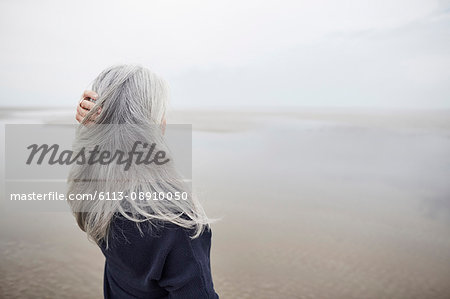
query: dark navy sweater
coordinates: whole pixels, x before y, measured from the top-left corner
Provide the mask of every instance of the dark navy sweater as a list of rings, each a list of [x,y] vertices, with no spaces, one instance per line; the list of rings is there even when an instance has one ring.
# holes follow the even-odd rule
[[[106,258],[104,274],[104,298],[109,299],[154,298],[181,298],[186,299],[219,298],[214,290],[211,273],[210,264],[211,230],[205,230],[200,237],[194,239],[190,238],[192,232],[178,226],[171,224],[158,225],[156,228],[148,223],[140,223],[141,233],[135,222],[126,219],[122,216],[116,216],[111,224],[107,249],[105,242],[99,245]]]

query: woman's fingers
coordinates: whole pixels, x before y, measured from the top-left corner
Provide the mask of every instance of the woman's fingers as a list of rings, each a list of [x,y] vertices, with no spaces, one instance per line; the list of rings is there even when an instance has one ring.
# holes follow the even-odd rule
[[[93,107],[94,107],[95,104],[91,102],[86,100],[82,100],[79,105],[77,105],[76,111],[76,115],[75,117],[77,121],[81,123],[82,121]],[[98,108],[98,112],[90,117],[90,119],[88,123],[95,121],[96,118],[99,113],[100,113],[101,109],[102,108]]]
[[[78,122],[80,122],[84,119],[87,114],[95,105],[96,104],[88,99],[91,99],[95,101],[98,97],[98,94],[93,91],[89,90],[85,90],[83,93],[82,98],[78,106],[77,107],[77,112],[75,117]],[[88,123],[94,122],[97,116],[98,115],[92,115]],[[101,113],[101,108],[98,108],[97,114]]]
[[[98,98],[98,94],[93,91],[89,90],[85,90],[83,93],[82,97],[83,99],[88,98],[90,98],[96,100]]]
[[[77,121],[81,123],[82,121],[86,116],[89,111],[89,110],[84,109],[80,106],[77,106],[77,112],[75,117]],[[97,115],[92,115],[89,120],[88,123],[95,121]]]
[[[77,111],[75,118],[80,124],[83,118]]]
[[[84,109],[88,111],[92,109],[95,105],[96,104],[92,102],[85,99],[84,99],[80,102],[79,106]]]
[[[81,116],[83,119],[89,111],[90,110],[85,109],[80,105],[78,106],[77,107],[77,115]]]

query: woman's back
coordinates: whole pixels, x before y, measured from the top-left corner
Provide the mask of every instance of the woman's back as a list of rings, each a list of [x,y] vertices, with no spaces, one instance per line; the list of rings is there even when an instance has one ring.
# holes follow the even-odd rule
[[[108,244],[102,242],[100,246],[106,258],[104,278],[104,292],[105,298],[192,298],[218,298],[213,287],[210,265],[211,232],[208,228],[197,238],[191,239],[189,230],[170,223],[166,223],[155,226],[151,226],[148,222],[140,223],[140,230],[135,222],[129,220],[118,214],[111,223]]]

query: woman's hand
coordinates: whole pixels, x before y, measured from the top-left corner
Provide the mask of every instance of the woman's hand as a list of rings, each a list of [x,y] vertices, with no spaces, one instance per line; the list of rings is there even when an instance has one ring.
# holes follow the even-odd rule
[[[81,122],[89,111],[94,107],[95,103],[89,100],[89,98],[95,101],[98,97],[98,96],[94,91],[86,90],[83,94],[81,99],[78,105],[77,106],[76,114],[75,118],[80,124]],[[87,122],[90,123],[94,122],[97,115],[93,115],[89,121]],[[101,110],[101,108],[100,107],[98,113],[99,114]]]

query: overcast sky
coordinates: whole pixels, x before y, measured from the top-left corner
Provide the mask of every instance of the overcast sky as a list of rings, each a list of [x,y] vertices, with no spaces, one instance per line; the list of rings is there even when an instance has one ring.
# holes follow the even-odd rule
[[[167,1],[41,1],[1,0],[0,5],[0,79],[1,105],[17,106],[74,105],[81,93],[101,70],[110,65],[121,63],[136,63],[146,66],[165,77],[171,87],[173,108],[330,106],[434,108],[450,108],[450,1],[417,0],[337,1],[330,0],[298,1],[229,1]]]

